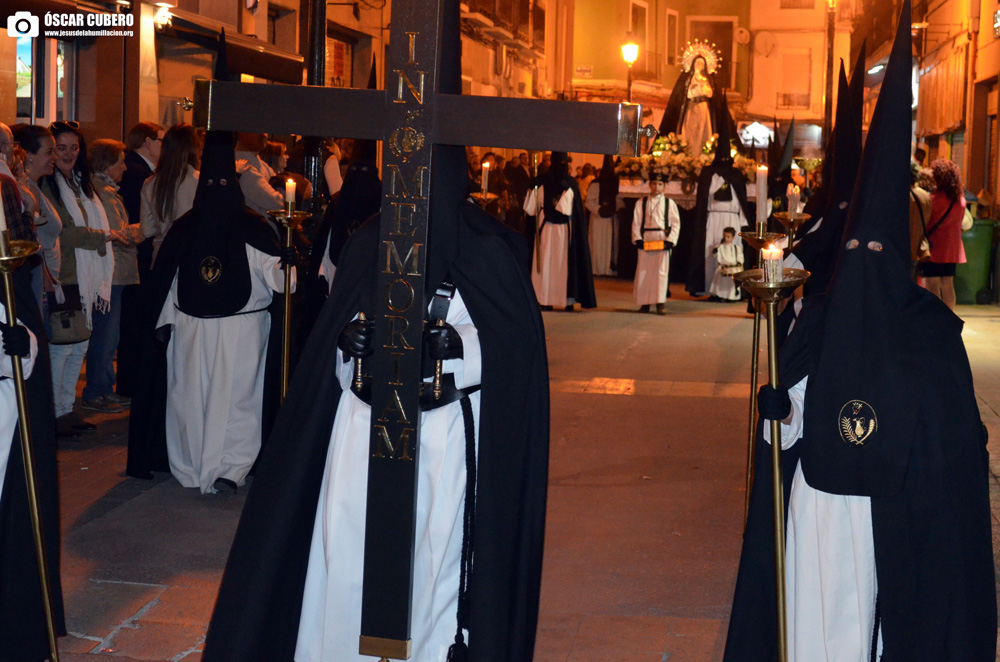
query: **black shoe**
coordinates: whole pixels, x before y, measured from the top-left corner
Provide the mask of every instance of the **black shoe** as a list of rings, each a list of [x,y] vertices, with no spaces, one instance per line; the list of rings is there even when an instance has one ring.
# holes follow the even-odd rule
[[[574,308],[575,309],[573,304],[565,306],[565,311],[568,312],[574,312]]]
[[[665,304],[661,303],[657,303],[659,304],[656,304],[656,313],[659,315],[666,315],[666,311]]]
[[[231,494],[235,495],[237,493],[238,487],[234,481],[224,478],[219,478],[214,481],[213,487],[216,493],[221,494]]]
[[[68,420],[66,420],[64,416],[56,419],[55,426],[57,436],[65,438],[78,438],[81,436],[80,432],[73,430]]]
[[[541,305],[540,307],[542,311],[553,311],[553,306],[549,305]]]
[[[649,304],[644,304],[640,306],[638,311],[642,313],[644,313],[649,312],[650,308]]]

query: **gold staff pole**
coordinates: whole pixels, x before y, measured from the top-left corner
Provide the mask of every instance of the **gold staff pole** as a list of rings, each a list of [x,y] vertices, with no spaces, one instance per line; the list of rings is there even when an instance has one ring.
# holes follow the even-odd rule
[[[51,658],[52,662],[59,662],[59,656],[47,562],[36,478],[24,373],[21,358],[13,355],[12,360],[22,454],[35,547]],[[21,240],[10,240],[8,231],[4,229],[0,234],[0,276],[3,280],[4,304],[8,324],[15,325],[17,318],[13,284],[13,273],[29,257],[40,249],[37,243]]]
[[[768,324],[768,363],[769,383],[774,389],[779,386],[777,339],[777,308],[780,301],[788,297],[810,277],[809,271],[780,267],[780,260],[773,260],[776,264],[770,279],[765,278],[766,264],[764,269],[756,269],[744,271],[733,276],[749,292],[765,304]],[[773,479],[774,540],[775,556],[779,662],[787,662],[787,636],[785,580],[785,534],[784,489],[781,461],[781,421],[771,420],[771,447]]]
[[[291,286],[293,265],[284,265],[284,300],[282,342],[281,375],[280,400],[282,404],[288,391],[290,371],[290,344],[292,299]],[[294,198],[286,200],[286,208],[281,210],[272,210],[267,213],[275,218],[284,228],[284,248],[292,247],[293,230],[296,224],[301,222],[309,216],[308,212],[296,211]]]
[[[754,295],[752,299],[754,312],[751,355],[751,379],[750,400],[748,416],[747,453],[745,485],[744,528],[748,514],[750,497],[753,479],[756,426],[757,394],[758,385],[760,330],[761,314],[758,300]],[[760,250],[765,246],[776,242],[785,237],[782,233],[765,232],[765,225],[758,224],[755,232],[740,233],[741,237],[758,253],[758,265],[760,261]],[[748,287],[747,291],[753,293]]]

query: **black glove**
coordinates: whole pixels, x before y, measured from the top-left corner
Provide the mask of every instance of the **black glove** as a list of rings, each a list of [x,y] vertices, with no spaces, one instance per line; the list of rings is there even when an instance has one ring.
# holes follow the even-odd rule
[[[431,361],[446,360],[462,358],[464,353],[462,339],[454,327],[448,324],[441,326],[429,324],[425,326],[423,341],[424,353]]]
[[[774,388],[766,384],[761,386],[758,392],[758,412],[761,418],[780,421],[785,419],[790,415],[792,407],[788,393],[788,389],[784,387]]]
[[[293,246],[283,246],[279,253],[281,266],[294,266],[297,264],[298,256],[298,250]]]
[[[11,326],[7,324],[0,324],[0,336],[2,336],[2,344],[4,353],[9,356],[27,357],[30,352],[30,338],[27,328],[19,325],[15,326]]]
[[[345,326],[338,339],[338,346],[346,358],[364,358],[369,356],[373,353],[372,344],[374,333],[374,323],[370,320],[363,320],[359,318],[352,321]]]
[[[674,243],[669,241],[665,241],[664,244],[664,249],[667,250],[671,250],[673,249],[675,245]]]
[[[640,240],[636,240],[633,242],[636,247],[638,248],[642,248],[643,244],[643,240],[639,239]]]

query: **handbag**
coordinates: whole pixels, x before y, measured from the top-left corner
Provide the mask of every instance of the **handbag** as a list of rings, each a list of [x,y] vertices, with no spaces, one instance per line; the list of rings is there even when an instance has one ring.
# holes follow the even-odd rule
[[[91,335],[91,330],[87,323],[86,317],[83,311],[78,285],[63,285],[62,288],[65,295],[65,303],[57,304],[54,293],[48,293],[49,302],[51,333],[50,344],[58,345],[75,344],[89,339]]]

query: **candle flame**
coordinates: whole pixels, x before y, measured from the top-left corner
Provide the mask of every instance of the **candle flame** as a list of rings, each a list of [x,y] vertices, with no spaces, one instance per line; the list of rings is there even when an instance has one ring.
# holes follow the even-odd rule
[[[489,162],[483,162],[482,165],[483,168],[488,169],[490,166]]]

